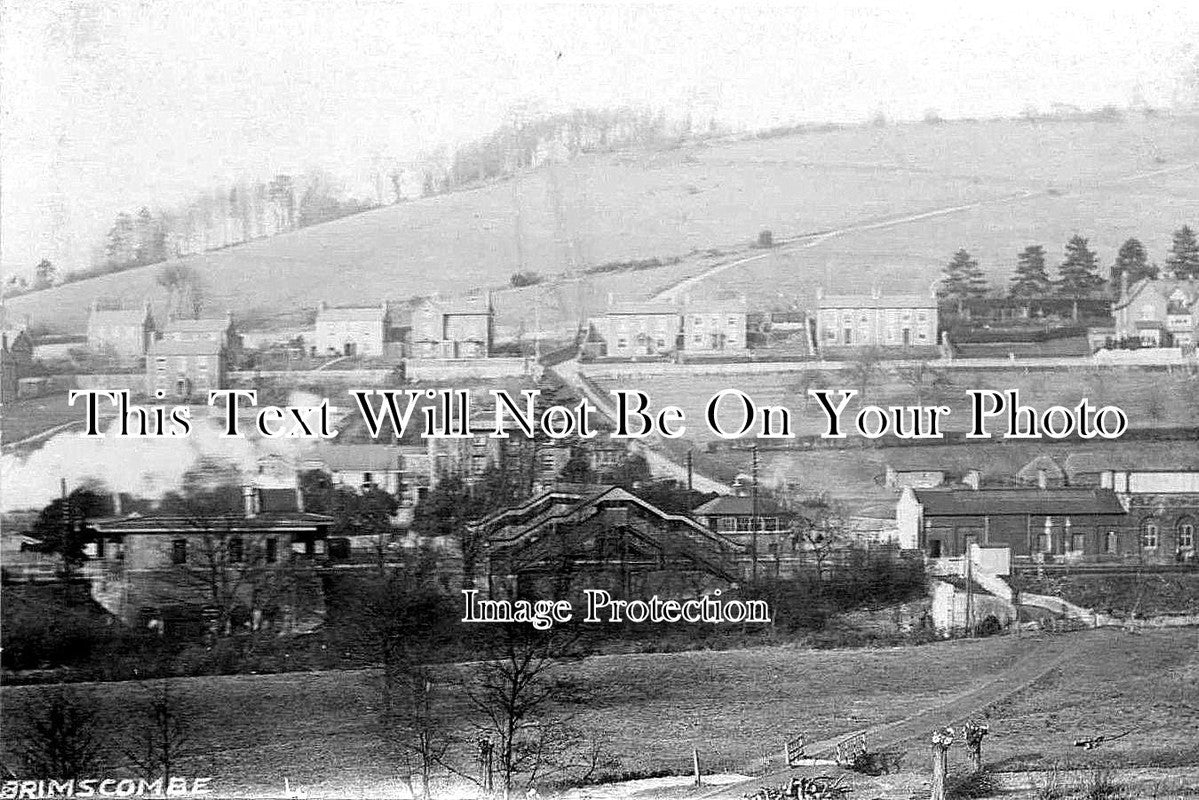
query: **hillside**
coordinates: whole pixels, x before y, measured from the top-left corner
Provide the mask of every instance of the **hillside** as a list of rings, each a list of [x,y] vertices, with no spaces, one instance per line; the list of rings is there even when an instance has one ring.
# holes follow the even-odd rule
[[[684,256],[679,264],[646,271],[605,274],[559,291],[507,291],[496,297],[503,327],[528,319],[535,292],[544,298],[543,326],[601,307],[606,293],[645,297],[743,254],[760,229],[771,228],[777,240],[821,232],[833,235],[771,251],[768,256],[688,285],[688,291],[735,290],[777,307],[805,302],[818,283],[922,289],[933,281],[951,251],[966,246],[1004,282],[1019,248],[1041,241],[1053,256],[1075,230],[1089,237],[1106,264],[1125,237],[1140,236],[1159,263],[1174,227],[1199,221],[1199,193],[1194,191],[1199,150],[1199,118],[1151,117],[1120,122],[998,121],[846,128],[776,138],[693,144],[665,150],[592,154],[494,185],[391,206],[252,243],[183,259],[206,277],[209,310],[259,317],[314,307],[321,299],[339,305],[505,285],[518,267],[518,212],[524,267],[550,276],[565,271],[572,257],[582,265]],[[159,308],[166,304],[153,266],[81,282],[9,300],[10,310],[67,331],[82,330],[91,299],[120,297],[133,303],[148,295]]]

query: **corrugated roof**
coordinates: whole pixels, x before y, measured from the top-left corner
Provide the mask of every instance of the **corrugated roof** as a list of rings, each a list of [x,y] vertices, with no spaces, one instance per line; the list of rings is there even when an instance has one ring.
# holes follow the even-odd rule
[[[1067,488],[1063,489],[939,489],[915,490],[915,496],[922,505],[924,516],[970,516],[1083,515],[1088,514],[1115,515],[1127,513],[1112,490],[1093,488]]]

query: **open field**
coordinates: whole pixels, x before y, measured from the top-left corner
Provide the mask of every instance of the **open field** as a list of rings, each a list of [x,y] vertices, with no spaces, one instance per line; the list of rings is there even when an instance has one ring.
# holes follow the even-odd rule
[[[849,425],[862,405],[946,405],[952,410],[942,417],[941,431],[968,431],[971,421],[969,389],[1019,390],[1021,404],[1042,410],[1057,404],[1072,408],[1085,398],[1094,406],[1115,405],[1126,411],[1131,429],[1199,425],[1199,405],[1192,399],[1199,388],[1199,377],[1182,372],[1095,368],[1022,373],[1016,370],[993,371],[928,371],[917,384],[910,372],[875,369],[867,383],[865,394],[851,399],[843,417]],[[631,385],[649,396],[652,410],[675,404],[686,412],[687,438],[702,443],[719,439],[706,423],[705,410],[710,400],[720,392],[735,387],[749,396],[757,407],[784,406],[790,410],[794,436],[801,437],[819,435],[827,431],[827,415],[820,403],[808,395],[808,389],[830,389],[834,405],[840,390],[862,390],[862,384],[852,368],[834,373],[798,366],[794,371],[765,375],[744,374],[712,375],[638,377]],[[744,421],[744,405],[734,397],[721,400],[717,419],[723,430],[737,431]],[[630,387],[630,380],[597,380],[604,390]],[[1006,420],[1001,417],[988,420],[988,430],[994,433],[1006,431]],[[760,425],[745,434],[745,444],[759,434]],[[856,438],[856,431],[851,429],[848,436]]]
[[[779,250],[766,259],[722,273],[697,289],[731,288],[782,308],[804,300],[819,283],[914,290],[932,283],[948,253],[964,245],[1005,278],[1016,252],[1028,242],[1043,242],[1053,254],[1073,231],[1091,235],[1105,265],[1123,238],[1139,235],[1159,262],[1171,230],[1199,216],[1192,164],[1199,160],[1197,119],[1161,117],[1106,123],[997,121],[836,129],[777,138],[691,144],[670,149],[594,154],[499,184],[391,206],[269,239],[185,259],[204,275],[208,308],[261,317],[327,302],[349,304],[505,285],[520,267],[515,232],[519,207],[524,268],[555,276],[569,268],[568,250],[583,267],[634,259],[684,257],[681,263],[655,270],[603,275],[576,285],[503,292],[496,299],[501,326],[510,330],[530,313],[530,297],[544,297],[543,327],[601,306],[608,292],[647,296],[712,266],[711,248],[731,257],[744,252],[759,230],[770,227],[778,240],[960,206],[966,210],[897,226],[848,233],[807,249]],[[81,330],[92,298],[152,298],[161,309],[166,297],[155,283],[156,267],[148,267],[14,298],[10,311],[72,331]],[[328,268],[337,269],[339,281],[327,281]]]
[[[1047,638],[1007,637],[882,650],[813,651],[786,646],[737,651],[599,657],[563,669],[593,690],[593,700],[570,709],[583,729],[606,734],[625,771],[688,770],[691,747],[700,748],[707,770],[767,775],[778,767],[783,736],[805,731],[812,742],[903,720],[928,708],[944,708],[944,714],[975,713],[990,704],[987,683],[1008,675],[993,700],[1025,687],[986,713],[992,728],[985,759],[1006,769],[1086,766],[1090,764],[1199,766],[1191,735],[1199,720],[1199,655],[1193,629],[1137,635],[1102,630]],[[195,749],[206,754],[193,765],[198,772],[217,776],[213,787],[223,796],[280,791],[285,776],[315,796],[387,795],[396,791],[400,765],[374,727],[379,698],[370,673],[347,672],[177,679],[173,684],[179,703],[191,716]],[[124,726],[137,724],[133,712],[149,688],[135,683],[77,685],[74,690],[104,708],[118,742]],[[4,688],[5,730],[46,687]],[[1099,751],[1085,752],[1072,746],[1074,738],[1119,732],[1132,725],[1137,732]],[[464,734],[470,734],[470,716],[451,688],[444,716]],[[909,751],[906,768],[923,770],[926,748],[922,740],[897,747]],[[907,737],[907,727],[893,726],[878,741]],[[923,734],[923,716],[910,723]]]

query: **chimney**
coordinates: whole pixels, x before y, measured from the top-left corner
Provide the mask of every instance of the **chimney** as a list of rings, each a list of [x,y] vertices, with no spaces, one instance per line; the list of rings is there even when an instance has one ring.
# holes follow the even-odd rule
[[[818,286],[816,289],[815,296],[818,301],[823,299],[824,295],[824,290],[822,286]]]
[[[881,293],[880,289],[876,286],[872,286],[871,291],[871,295],[872,299],[877,300],[881,298]]]
[[[1046,469],[1037,469],[1037,480],[1038,488],[1043,490],[1048,488],[1048,477]]]
[[[305,511],[303,492],[298,484],[296,485],[295,492],[296,508],[299,513],[304,513]]]
[[[243,486],[243,509],[245,518],[253,518],[257,515],[259,506],[256,487],[251,486]]]
[[[120,492],[115,491],[111,493],[111,502],[113,511],[113,515],[118,517],[123,515],[123,507],[122,498]]]
[[[963,478],[962,483],[974,491],[979,491],[981,484],[981,472],[976,469],[969,469]]]

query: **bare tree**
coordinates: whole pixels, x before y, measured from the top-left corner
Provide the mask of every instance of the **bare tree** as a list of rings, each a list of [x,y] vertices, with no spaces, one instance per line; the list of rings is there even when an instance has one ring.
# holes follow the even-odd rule
[[[554,705],[571,702],[579,689],[560,674],[559,666],[583,655],[580,631],[564,627],[554,627],[547,631],[537,631],[527,624],[494,625],[494,634],[488,645],[488,657],[468,671],[465,689],[469,702],[481,716],[483,730],[494,758],[496,785],[507,799],[521,775],[529,782],[544,774],[547,767],[561,768],[566,766],[563,756],[576,742],[565,735],[561,726],[563,721],[551,712]]]
[[[847,371],[859,393],[859,398],[864,401],[868,393],[879,379],[881,372],[881,354],[877,348],[871,347],[861,352],[858,356],[850,365]]]
[[[166,265],[160,268],[156,276],[156,282],[167,291],[170,299],[169,315],[174,318],[191,319],[199,318],[204,306],[204,285],[201,275],[188,265],[175,263]]]
[[[925,394],[928,390],[939,391],[951,385],[951,381],[945,373],[932,367],[925,361],[917,361],[912,366],[900,368],[897,373],[901,380],[911,388],[915,396],[917,405],[923,405]]]
[[[194,491],[185,496],[172,493],[163,498],[160,508],[179,517],[181,537],[178,549],[172,552],[173,568],[183,589],[200,596],[215,614],[212,632],[219,636],[230,636],[236,628],[248,623],[251,631],[258,632],[273,609],[296,588],[295,565],[289,563],[292,557],[289,541],[247,528],[244,517],[236,512],[241,502],[240,492],[236,486],[221,486],[209,491]]]
[[[168,785],[172,777],[192,753],[192,740],[186,718],[180,711],[178,697],[172,692],[170,680],[163,680],[150,700],[145,706],[143,715],[137,720],[137,730],[130,738],[124,752],[131,764],[150,782],[161,778],[164,785]]]
[[[435,695],[440,687],[429,667],[410,667],[400,680],[393,681],[394,695],[384,714],[383,723],[389,737],[401,751],[409,767],[409,775],[416,774],[420,779],[420,797],[431,798],[432,779],[435,771],[447,766],[447,754],[455,740],[436,714]]]
[[[57,686],[17,716],[6,732],[11,741],[17,743],[18,754],[30,774],[41,777],[67,780],[91,777],[100,766],[103,753],[102,734],[98,713],[83,695]]]

